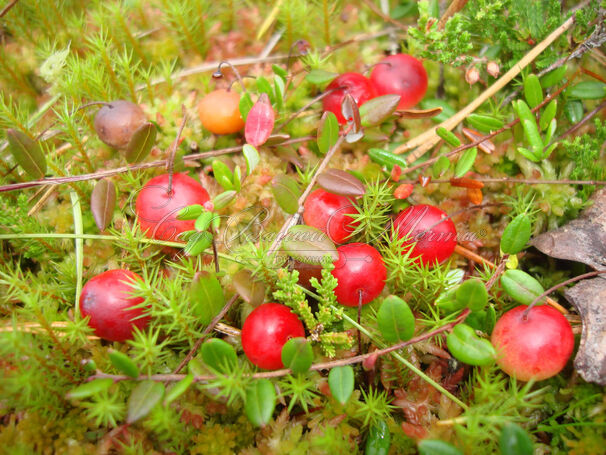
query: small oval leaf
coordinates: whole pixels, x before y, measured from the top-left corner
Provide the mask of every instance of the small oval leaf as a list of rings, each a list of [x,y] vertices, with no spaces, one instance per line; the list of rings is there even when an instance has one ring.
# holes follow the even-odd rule
[[[578,83],[567,91],[568,97],[571,99],[600,99],[606,97],[606,84],[602,82],[596,81],[584,81]]]
[[[512,423],[508,423],[503,428],[499,440],[499,447],[502,455],[532,455],[534,452],[532,440],[530,436],[523,428],[516,424]]]
[[[542,131],[547,130],[552,120],[554,120],[557,110],[557,100],[553,99],[544,109],[542,114],[540,118],[540,127]],[[546,142],[550,142],[547,139]]]
[[[86,398],[109,389],[114,383],[113,379],[109,378],[100,378],[83,384],[73,389],[66,394],[66,398],[71,399],[79,399]]]
[[[436,118],[440,118],[443,112],[443,108],[438,106],[428,109],[424,109],[420,110],[416,109],[405,109],[397,111],[397,115],[401,118],[411,119],[432,118],[434,121]],[[444,118],[447,119],[448,117]]]
[[[196,256],[202,253],[212,245],[212,241],[213,237],[211,233],[207,231],[201,232],[196,232],[189,237],[186,245],[183,249],[183,253],[187,256]]]
[[[91,209],[95,223],[100,231],[104,231],[110,223],[112,219],[116,201],[116,192],[114,183],[107,179],[101,179],[96,184],[91,195]]]
[[[368,151],[368,155],[372,161],[386,167],[390,172],[396,164],[402,169],[405,169],[408,165],[407,161],[403,156],[395,154],[389,151],[377,148],[370,148]]]
[[[363,137],[363,133],[362,128],[359,108],[356,101],[350,93],[346,93],[341,103],[341,112],[347,124],[351,127],[346,135],[345,140],[348,143],[354,143]]]
[[[477,156],[477,147],[473,147],[468,149],[461,155],[456,164],[454,174],[455,178],[461,178],[472,168],[474,163]]]
[[[525,248],[531,236],[531,224],[530,217],[525,214],[520,214],[515,217],[506,227],[501,238],[500,249],[507,254],[517,254]]]
[[[347,172],[339,169],[334,169],[330,168],[318,175],[317,182],[320,187],[331,193],[338,194],[344,196],[349,196],[358,197],[364,195],[366,191],[364,184],[359,179]]]
[[[495,360],[496,352],[489,340],[478,337],[473,328],[465,324],[458,324],[453,328],[452,332],[447,335],[447,346],[452,355],[458,360],[464,363],[475,366],[486,366],[492,364]]]
[[[467,307],[474,312],[482,310],[488,302],[488,293],[484,284],[479,279],[469,279],[462,283],[457,289],[455,295],[457,305],[461,308]]]
[[[225,304],[225,300],[221,284],[214,273],[203,271],[195,275],[189,290],[189,300],[194,313],[199,319],[199,323],[204,326],[209,324],[214,317],[219,313]]]
[[[207,230],[211,224],[212,221],[215,216],[215,214],[211,212],[205,211],[200,214],[196,220],[194,226],[196,230],[201,232]]]
[[[18,164],[34,179],[39,179],[44,178],[47,168],[46,159],[38,142],[33,140],[23,132],[13,129],[8,129],[6,133],[9,146],[9,150]]]
[[[359,109],[361,120],[361,125],[366,127],[378,125],[380,124],[392,115],[395,111],[400,101],[401,96],[396,94],[389,94],[387,95],[379,96],[371,99],[364,103]]]
[[[539,105],[543,100],[543,93],[542,89],[541,84],[536,74],[531,74],[527,76],[524,82],[524,94],[529,106],[533,108]]]
[[[249,92],[246,92],[241,95],[239,103],[239,110],[243,121],[246,121],[248,115],[254,104],[251,97]]]
[[[450,167],[450,160],[445,156],[440,156],[434,164],[432,168],[432,174],[434,178],[439,178],[447,172]]]
[[[333,147],[337,141],[339,136],[339,124],[336,115],[330,111],[326,111],[321,117],[317,132],[317,144],[321,154],[325,155],[331,147]]]
[[[438,127],[436,130],[436,134],[451,146],[457,147],[461,145],[461,141],[459,139],[455,134],[443,127]]]
[[[212,162],[213,174],[218,183],[227,191],[233,190],[233,174],[229,167],[223,162],[219,160],[215,160]]]
[[[253,425],[258,426],[263,426],[269,422],[273,414],[276,403],[276,393],[273,384],[267,379],[260,379],[253,382],[247,390],[245,402],[245,411],[247,416]]]
[[[281,355],[282,362],[285,368],[289,368],[294,374],[303,373],[309,370],[313,362],[313,352],[311,344],[306,339],[301,337],[293,338],[287,341],[282,348]]]
[[[383,420],[378,420],[369,430],[365,448],[365,455],[388,455],[389,449],[390,449],[391,435],[387,423]]]
[[[150,122],[146,122],[138,128],[133,134],[125,150],[125,157],[128,163],[136,163],[140,162],[147,157],[155,143],[157,132],[156,126]]]
[[[330,370],[328,377],[328,383],[333,397],[343,405],[346,404],[354,390],[354,370],[349,364],[344,366],[336,367]]]
[[[501,129],[504,125],[503,121],[492,116],[480,114],[470,114],[467,118],[468,123],[474,128],[482,132],[487,133]]]
[[[582,119],[584,111],[583,105],[581,101],[577,100],[568,100],[564,106],[564,112],[567,118],[571,123],[576,124]]]
[[[131,424],[147,416],[156,404],[160,402],[163,396],[165,388],[163,383],[152,381],[143,381],[134,388],[128,401],[127,423]]]
[[[305,76],[305,80],[315,85],[322,85],[328,83],[334,79],[339,75],[336,73],[330,72],[323,70],[318,69],[314,69]]]
[[[204,362],[207,366],[221,373],[228,373],[237,363],[237,356],[233,347],[223,340],[216,338],[211,338],[203,343],[201,347],[201,355]]]
[[[230,190],[222,192],[213,198],[213,205],[215,210],[220,210],[228,206],[235,198],[237,191],[233,190]]]
[[[275,122],[275,113],[270,103],[269,98],[266,93],[262,93],[261,95],[248,114],[245,124],[245,138],[248,143],[255,147],[257,147],[265,143],[273,130]]]
[[[110,350],[108,355],[111,362],[113,366],[123,374],[132,378],[137,378],[139,375],[139,370],[136,364],[130,357],[123,353],[119,351],[114,350]]]
[[[392,344],[400,341],[407,341],[414,335],[415,321],[414,316],[407,303],[396,295],[392,295],[385,298],[377,314],[377,321],[379,329],[384,339]]]
[[[289,229],[282,242],[282,249],[288,254],[294,258],[302,262],[314,264],[319,264],[326,255],[330,255],[334,262],[339,258],[334,244],[327,234],[313,227],[305,225],[296,225]]]
[[[193,374],[189,373],[180,381],[175,384],[166,394],[164,401],[164,405],[166,406],[183,394],[184,394],[193,382],[194,378]]]
[[[540,78],[541,87],[548,88],[557,84],[563,79],[565,75],[568,67],[564,65],[549,72]]]
[[[194,220],[198,218],[205,210],[203,206],[198,204],[195,204],[185,207],[178,212],[176,216],[178,220]]]
[[[232,283],[240,296],[245,301],[255,307],[263,303],[265,299],[266,287],[263,281],[258,280],[253,277],[250,271],[243,269],[236,273],[232,278]]]
[[[501,284],[504,290],[511,298],[517,302],[525,305],[529,305],[544,292],[544,288],[535,278],[523,271],[515,269],[517,270],[507,270],[501,277]],[[538,304],[542,304],[541,300]]]
[[[435,440],[425,439],[418,443],[419,455],[463,455],[463,452],[451,444],[440,440]]]
[[[299,207],[298,202],[301,195],[301,190],[296,180],[293,178],[284,174],[279,174],[274,177],[272,183],[272,190],[275,200],[282,210],[289,214],[293,214],[297,212]]]
[[[259,154],[256,148],[249,144],[245,144],[242,151],[244,157],[246,161],[246,175],[250,175],[254,170],[257,166],[260,160]]]

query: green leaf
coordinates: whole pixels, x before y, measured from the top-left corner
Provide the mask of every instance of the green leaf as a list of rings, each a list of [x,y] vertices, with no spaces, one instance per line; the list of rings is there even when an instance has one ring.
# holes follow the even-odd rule
[[[225,191],[214,197],[213,200],[214,210],[220,210],[225,207],[229,205],[235,198],[237,191],[233,190],[228,190],[230,191]],[[214,219],[219,219],[218,217]]]
[[[502,455],[531,455],[534,453],[532,440],[530,436],[523,428],[516,424],[512,423],[508,423],[503,428],[499,440],[499,447]]]
[[[202,253],[212,245],[212,241],[213,237],[211,233],[207,231],[201,232],[196,232],[189,237],[186,245],[183,249],[183,253],[187,256],[196,256]]]
[[[245,402],[245,412],[250,421],[256,426],[263,426],[269,422],[273,414],[276,403],[276,393],[273,384],[267,379],[260,379],[253,382],[247,390]]]
[[[540,155],[535,154],[535,152],[522,147],[518,147],[517,149],[518,153],[519,153],[526,158],[534,162],[540,162],[542,158],[541,157]]]
[[[203,343],[201,347],[201,353],[204,363],[209,367],[221,373],[228,373],[237,363],[237,355],[232,345],[218,338],[211,338]]]
[[[495,360],[496,352],[489,340],[478,337],[473,328],[465,324],[458,324],[453,328],[452,332],[447,335],[447,346],[452,355],[458,360],[469,365],[480,366],[486,366],[492,364]]]
[[[500,249],[507,254],[517,254],[525,248],[531,236],[531,229],[532,227],[529,215],[521,214],[515,217],[506,227],[501,238]]]
[[[123,374],[132,378],[137,378],[139,375],[139,370],[137,366],[133,360],[125,354],[121,352],[111,349],[108,355],[111,362],[114,367]]]
[[[330,111],[325,111],[320,120],[317,132],[317,143],[321,154],[325,155],[331,147],[333,147],[337,141],[339,136],[339,128],[338,121],[334,113]]]
[[[542,151],[545,145],[540,135],[536,121],[534,119],[530,120],[523,119],[522,123],[526,138],[530,144],[535,155],[540,156],[542,155]]]
[[[359,108],[362,126],[366,127],[378,125],[390,117],[397,108],[401,98],[401,95],[391,94],[376,97],[369,100],[361,106]]]
[[[432,109],[438,107],[442,107],[442,112],[436,116],[432,117],[433,122],[440,123],[455,115],[457,111],[451,107],[445,100],[435,99],[426,99],[421,101],[421,108],[426,110],[427,109]]]
[[[552,119],[547,128],[547,130],[545,133],[544,143],[547,144],[550,142],[556,130],[557,126],[557,121],[554,117],[554,119]],[[550,154],[544,151],[544,155],[547,156]],[[554,146],[558,143],[555,143],[551,145]]]
[[[377,321],[380,333],[386,341],[393,343],[409,340],[414,335],[415,321],[414,315],[405,301],[394,295],[385,298],[377,314]]]
[[[301,195],[301,190],[296,180],[293,178],[284,174],[280,174],[275,176],[272,182],[272,193],[277,203],[283,211],[289,214],[295,214],[298,210],[298,201]]]
[[[189,292],[189,297],[194,314],[199,318],[199,324],[205,326],[209,324],[214,317],[218,314],[225,304],[225,300],[221,284],[214,273],[204,271],[200,271],[194,278],[191,284]]]
[[[461,143],[459,139],[455,134],[443,127],[438,127],[436,130],[436,134],[451,146],[457,147],[461,145]]]
[[[446,173],[450,167],[450,160],[445,156],[440,156],[434,164],[432,168],[432,173],[433,177],[437,179]]]
[[[195,377],[190,373],[185,376],[185,378],[175,384],[166,394],[164,401],[164,405],[167,406],[176,399],[186,392],[187,390],[193,382]]]
[[[245,269],[242,269],[232,276],[232,283],[238,293],[242,299],[249,303],[254,307],[259,305],[264,302],[266,290],[265,283],[261,280],[252,277],[251,272]]]
[[[425,439],[418,443],[419,455],[463,455],[463,452],[451,444],[440,440],[435,440]]]
[[[454,176],[457,178],[463,177],[473,166],[474,163],[477,156],[477,150],[476,146],[466,150],[459,158],[455,167]]]
[[[522,100],[518,100],[518,103],[514,102],[513,105],[516,112],[522,123],[525,119],[530,122],[535,122],[535,116],[532,112],[527,104]]]
[[[386,167],[390,172],[394,166],[397,165],[402,169],[408,167],[408,164],[403,156],[395,154],[389,151],[377,148],[371,148],[368,150],[368,154],[372,161]]]
[[[246,121],[248,114],[252,108],[254,104],[251,97],[249,92],[246,92],[241,95],[239,103],[239,110],[242,118],[244,122]]]
[[[114,383],[113,379],[109,378],[102,378],[100,379],[96,379],[90,382],[85,383],[73,389],[66,394],[66,398],[71,399],[80,399],[88,397],[104,391],[110,388]]]
[[[277,111],[281,111],[283,106],[284,101],[283,100],[285,87],[284,80],[278,76],[274,76],[274,88],[276,104]]]
[[[259,154],[256,148],[249,144],[244,144],[242,151],[243,155],[246,161],[246,174],[251,175],[254,170],[257,166],[260,160]]]
[[[198,218],[205,210],[203,206],[198,204],[193,204],[182,209],[177,213],[176,218],[179,220],[194,220]]]
[[[451,289],[441,293],[435,301],[435,305],[442,310],[447,313],[453,313],[462,309],[465,308],[465,303],[457,301],[456,296],[456,287],[455,289]]]
[[[391,435],[387,423],[383,420],[378,420],[375,424],[370,427],[365,447],[365,455],[387,455],[390,449]]]
[[[285,69],[278,65],[274,64],[272,64],[272,68],[273,72],[277,75],[278,75],[285,83],[288,77],[288,73]]]
[[[480,114],[470,114],[466,119],[469,124],[474,128],[482,132],[487,133],[501,129],[504,125],[503,121],[492,116]]]
[[[458,305],[462,308],[467,307],[472,311],[480,311],[485,307],[488,301],[488,293],[484,284],[479,279],[469,279],[464,282],[456,289],[455,296]]]
[[[551,122],[555,117],[557,110],[557,100],[553,99],[544,109],[539,122],[541,131],[545,131]],[[546,142],[550,142],[547,139]]]
[[[314,69],[305,76],[305,80],[310,83],[316,85],[322,85],[331,81],[339,75],[336,73],[330,72],[318,69]]]
[[[513,299],[517,302],[526,305],[530,304],[539,296],[544,292],[544,288],[535,278],[523,271],[515,269],[517,270],[507,270],[501,277],[501,284],[505,292]]]
[[[600,99],[606,97],[606,84],[598,81],[583,81],[568,89],[567,94],[570,99]]]
[[[241,189],[241,185],[242,177],[241,170],[240,166],[236,165],[233,174],[233,178],[232,182],[234,189],[234,190],[239,192]]]
[[[567,118],[571,123],[576,124],[582,119],[584,111],[583,105],[581,101],[577,100],[568,100],[564,106],[564,112]]]
[[[267,94],[272,105],[275,101],[275,99],[274,92],[269,82],[266,78],[262,76],[258,76],[256,79],[256,85],[259,92],[259,93],[263,93]]]
[[[101,179],[96,183],[91,195],[91,211],[97,227],[100,231],[104,231],[110,223],[112,219],[116,201],[116,192],[114,183],[107,179]]]
[[[326,255],[330,255],[334,262],[339,258],[334,244],[327,234],[314,227],[305,225],[297,225],[291,227],[282,241],[281,248],[292,257],[302,262],[314,264],[319,264]]]
[[[23,132],[13,129],[8,129],[6,132],[9,146],[9,150],[18,164],[34,179],[40,179],[44,178],[47,168],[46,159],[38,142],[33,140]]]
[[[131,424],[147,416],[157,403],[159,403],[164,394],[165,387],[163,383],[149,380],[151,381],[142,381],[134,388],[128,401],[127,423]]]
[[[215,178],[220,185],[226,190],[234,190],[232,182],[233,178],[233,173],[226,164],[219,160],[214,160],[212,163],[213,173]]]
[[[132,164],[134,163],[138,163],[144,160],[150,152],[155,143],[157,132],[156,126],[152,122],[147,122],[140,126],[133,134],[125,150],[125,157],[128,163]]]
[[[195,222],[195,229],[200,232],[205,231],[208,229],[215,215],[211,212],[206,211],[202,213],[201,213]]]
[[[281,352],[281,358],[285,368],[289,368],[296,374],[308,371],[313,362],[313,352],[311,344],[304,337],[296,337],[298,338],[293,338],[287,341],[284,345]]]
[[[551,71],[546,74],[540,78],[541,87],[548,88],[557,84],[563,79],[565,75],[568,67],[564,65]]]
[[[349,364],[344,366],[336,367],[330,370],[328,377],[328,383],[332,394],[341,404],[345,405],[353,392],[354,388],[354,370]]]
[[[529,106],[533,108],[539,105],[543,100],[543,91],[538,76],[534,74],[529,74],[531,75],[527,76],[524,82],[524,94]]]

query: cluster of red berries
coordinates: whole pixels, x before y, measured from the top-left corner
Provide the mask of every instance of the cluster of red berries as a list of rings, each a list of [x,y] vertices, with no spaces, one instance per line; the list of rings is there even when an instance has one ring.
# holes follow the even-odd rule
[[[347,94],[351,95],[359,107],[376,96],[391,94],[401,95],[398,109],[407,109],[418,103],[423,97],[427,89],[428,81],[426,70],[419,60],[407,54],[396,54],[385,58],[375,66],[369,78],[359,73],[351,72],[342,74],[336,78],[328,85],[327,90],[331,91],[323,100],[323,110],[333,112],[341,124],[347,123],[341,111],[342,100]]]

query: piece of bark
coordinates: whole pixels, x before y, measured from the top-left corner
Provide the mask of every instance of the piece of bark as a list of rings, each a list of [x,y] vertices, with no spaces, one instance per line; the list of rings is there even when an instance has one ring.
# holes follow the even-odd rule
[[[575,368],[586,381],[606,386],[606,279],[600,276],[592,279],[583,280],[573,287],[567,290],[564,294],[568,301],[575,306],[582,319],[582,334],[579,348],[574,363]]]
[[[531,240],[530,244],[545,254],[556,258],[581,262],[597,270],[606,269],[606,188],[596,192],[592,198],[594,204],[582,212],[579,218],[558,229],[544,233]]]

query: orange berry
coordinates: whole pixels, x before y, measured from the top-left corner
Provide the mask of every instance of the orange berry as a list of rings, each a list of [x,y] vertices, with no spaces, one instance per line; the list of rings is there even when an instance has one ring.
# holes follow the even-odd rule
[[[207,94],[198,104],[198,112],[201,123],[209,131],[216,134],[230,134],[240,131],[244,126],[244,122],[240,114],[239,107],[240,95],[236,92],[223,89],[218,89]]]

